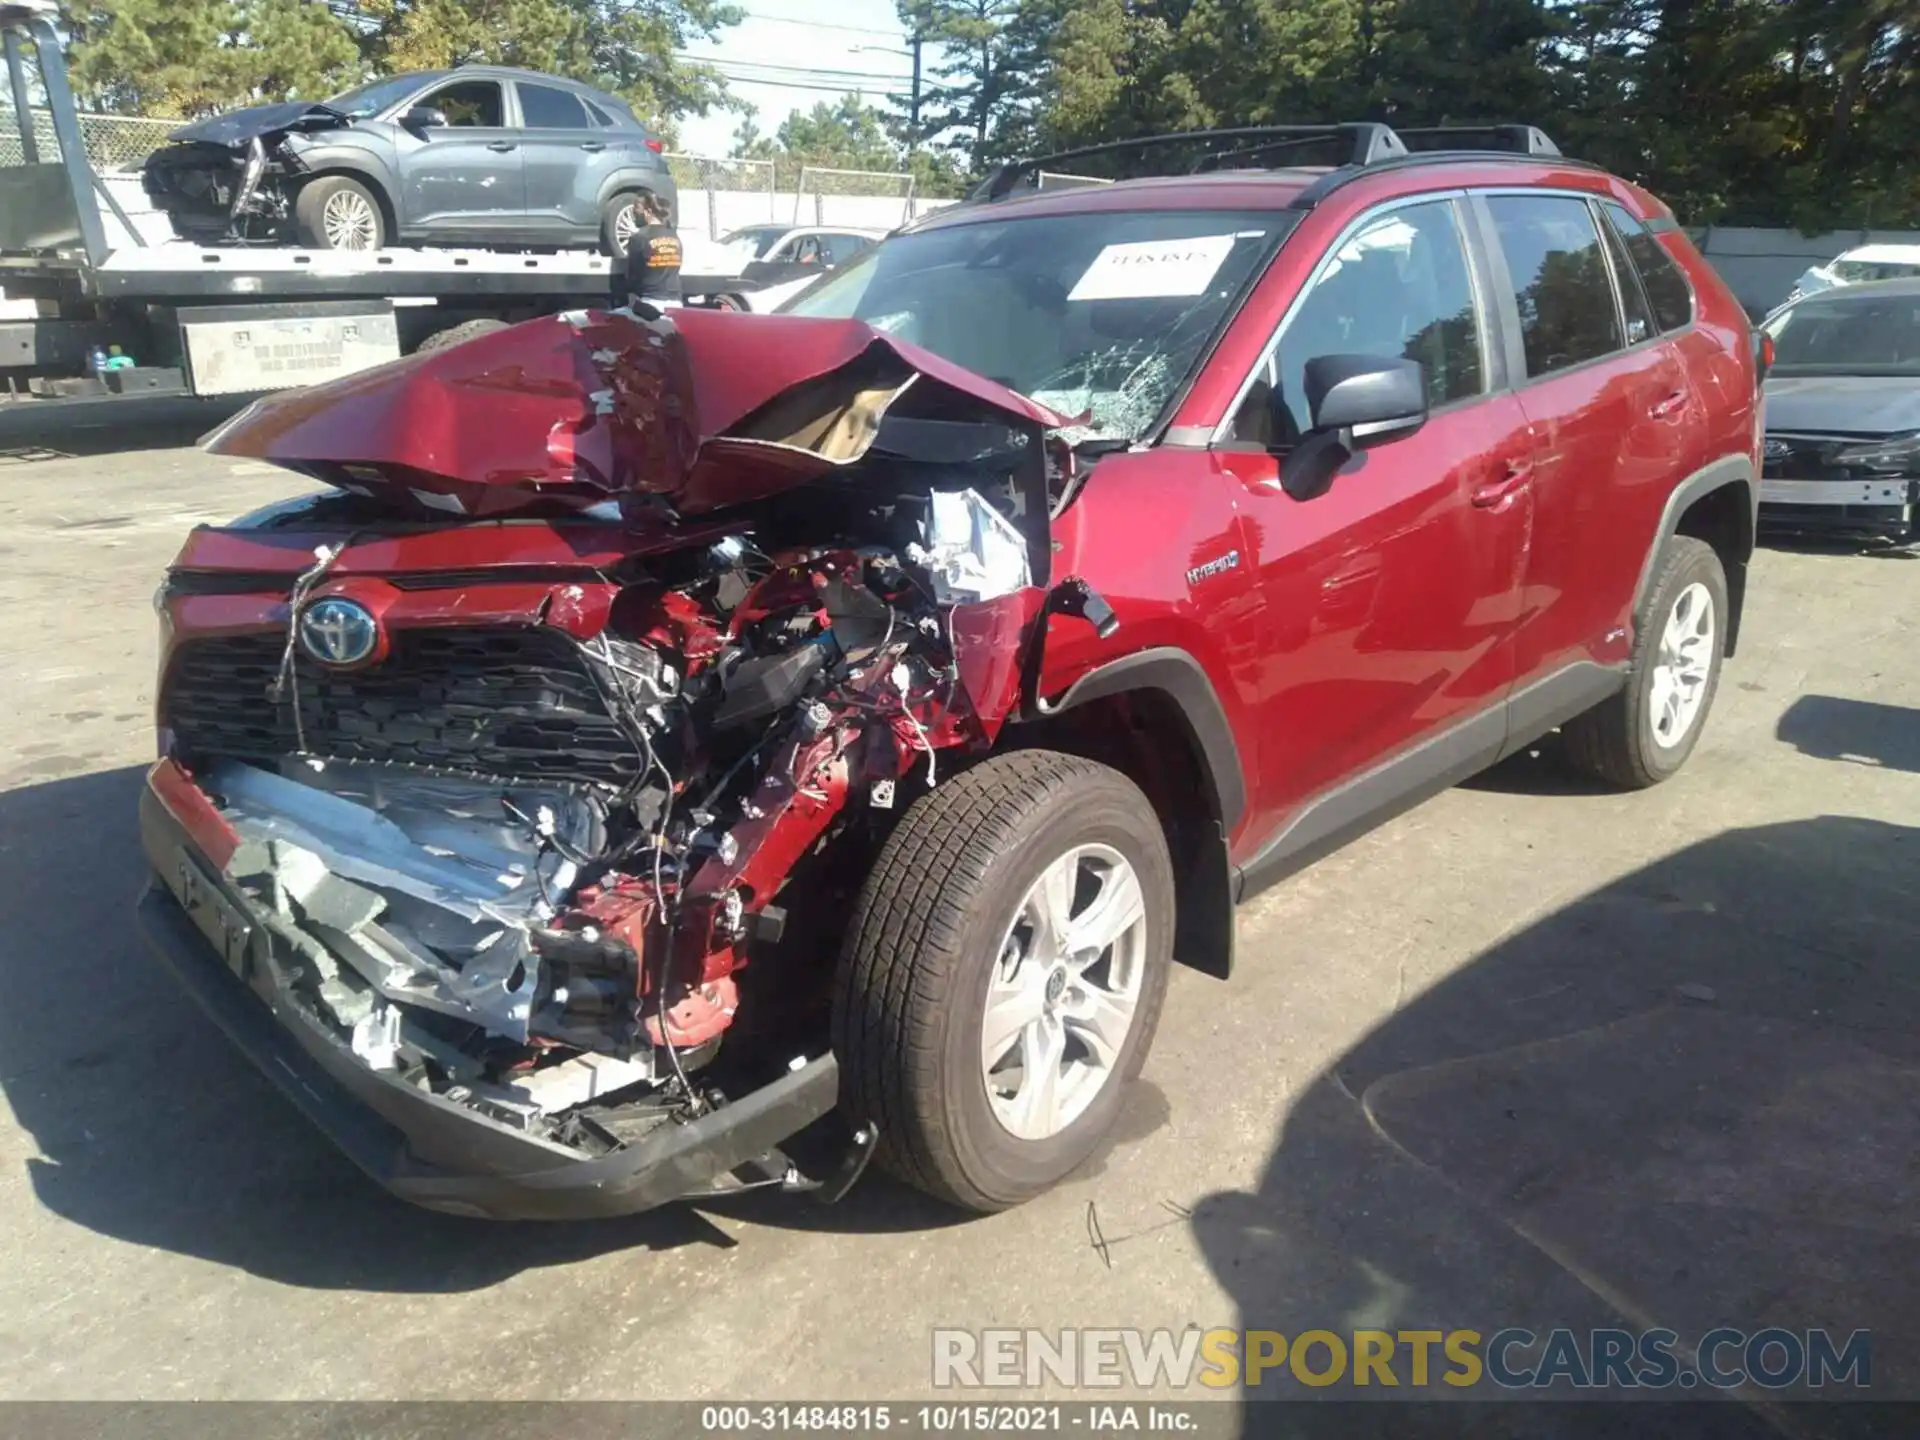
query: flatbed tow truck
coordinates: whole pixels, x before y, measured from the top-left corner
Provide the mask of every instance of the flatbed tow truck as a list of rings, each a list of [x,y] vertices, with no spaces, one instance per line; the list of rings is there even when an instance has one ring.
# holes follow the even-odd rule
[[[610,260],[590,252],[525,253],[494,250],[409,249],[345,252],[240,244],[151,243],[89,161],[50,0],[0,0],[0,38],[7,72],[0,113],[11,117],[20,163],[0,165],[0,408],[158,396],[238,396],[319,383],[391,360],[477,319],[511,321],[607,303]],[[746,284],[741,278],[688,275],[682,283],[690,304]],[[135,364],[93,372],[89,357],[116,348]]]

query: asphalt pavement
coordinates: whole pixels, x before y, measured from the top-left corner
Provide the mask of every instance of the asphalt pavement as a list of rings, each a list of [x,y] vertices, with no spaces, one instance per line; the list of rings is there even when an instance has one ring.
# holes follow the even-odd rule
[[[503,1226],[410,1210],[365,1182],[182,997],[143,951],[129,914],[142,877],[133,806],[152,738],[155,632],[149,597],[184,532],[298,488],[270,466],[203,455],[183,443],[217,415],[197,410],[144,423],[0,425],[0,1039],[0,1399],[904,1398],[931,1394],[935,1327],[1385,1329],[1711,1328],[1871,1329],[1876,1393],[1920,1398],[1920,1179],[1920,560],[1841,553],[1763,551],[1753,567],[1748,618],[1699,752],[1676,781],[1640,796],[1609,794],[1565,774],[1547,748],[1445,794],[1265,895],[1242,912],[1233,980],[1177,972],[1147,1072],[1112,1146],[1061,1189],[1009,1215],[966,1220],[879,1178],[831,1209],[767,1194],[585,1226]]]

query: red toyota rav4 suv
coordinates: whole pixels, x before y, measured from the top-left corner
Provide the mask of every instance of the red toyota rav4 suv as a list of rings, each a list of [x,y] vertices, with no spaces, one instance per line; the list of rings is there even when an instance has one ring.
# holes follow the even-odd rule
[[[591,310],[541,319],[252,407],[209,442],[325,481],[325,489],[191,537],[164,584],[160,746],[140,816],[156,877],[141,912],[158,949],[216,1020],[370,1175],[418,1204],[496,1217],[607,1214],[755,1182],[841,1194],[871,1156],[933,1194],[981,1211],[1021,1202],[1071,1172],[1108,1128],[1151,1043],[1173,960],[1227,977],[1236,903],[1391,814],[1560,727],[1572,758],[1628,788],[1670,777],[1696,744],[1737,631],[1754,526],[1762,361],[1743,311],[1652,197],[1516,128],[1485,137],[1496,149],[1408,153],[1405,134],[1363,125],[1178,137],[1197,171],[1056,192],[1027,161],[832,275],[779,315]],[[1333,166],[1270,168],[1336,146]]]

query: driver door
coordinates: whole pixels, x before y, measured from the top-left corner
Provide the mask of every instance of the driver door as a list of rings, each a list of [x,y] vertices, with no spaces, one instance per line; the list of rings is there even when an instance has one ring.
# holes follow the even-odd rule
[[[1270,834],[1307,819],[1309,802],[1332,798],[1317,824],[1343,805],[1362,808],[1471,748],[1474,761],[1490,761],[1505,738],[1504,700],[1515,673],[1512,644],[1531,514],[1526,474],[1532,451],[1525,414],[1504,386],[1486,279],[1455,200],[1442,198],[1388,206],[1350,227],[1318,267],[1232,417],[1224,465],[1245,489],[1243,513],[1264,619],[1258,810]],[[1430,416],[1418,430],[1361,447],[1323,494],[1305,501],[1290,498],[1278,483],[1282,458],[1312,428],[1301,384],[1308,359],[1338,353],[1415,359],[1424,368]],[[1344,799],[1332,793],[1372,769],[1381,772]]]

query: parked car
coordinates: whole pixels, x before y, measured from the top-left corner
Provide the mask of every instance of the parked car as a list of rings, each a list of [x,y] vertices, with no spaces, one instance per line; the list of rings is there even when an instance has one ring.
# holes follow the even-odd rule
[[[1560,728],[1570,758],[1625,789],[1671,778],[1695,749],[1740,627],[1759,473],[1761,354],[1739,305],[1650,194],[1557,153],[1412,155],[1384,125],[1325,128],[1350,159],[1331,170],[1239,168],[1023,194],[1029,161],[838,270],[781,315],[580,313],[540,319],[251,408],[211,438],[215,452],[275,462],[338,487],[192,534],[162,588],[161,751],[140,803],[154,881],[140,914],[163,959],[240,1046],[380,1183],[427,1207],[492,1216],[606,1215],[747,1182],[840,1194],[869,1157],[956,1206],[993,1211],[1045,1191],[1090,1156],[1148,1055],[1174,959],[1224,978],[1234,965],[1233,906],[1394,813]]]
[[[1809,267],[1794,285],[1783,305],[1831,287],[1873,282],[1880,280],[1920,276],[1920,245],[1892,243],[1874,243],[1850,249],[1824,265]]]
[[[467,66],[382,79],[321,103],[287,102],[251,107],[184,126],[144,163],[144,188],[181,237],[205,244],[237,239],[286,241],[317,249],[366,251],[397,243],[458,246],[599,247],[617,257],[640,224],[635,207],[648,191],[677,208],[677,193],[658,139],[621,99],[558,77],[505,68]]]
[[[1920,277],[1844,286],[1817,293],[1778,311],[1764,326],[1775,356],[1766,384],[1766,435],[1760,516],[1764,528],[1810,535],[1904,543],[1916,538],[1916,516],[1920,514]]]
[[[722,288],[715,297],[725,308],[769,312],[825,274],[852,261],[886,237],[882,230],[844,227],[798,227],[772,224],[743,227],[723,236],[707,274],[737,276],[750,283],[733,292]]]

